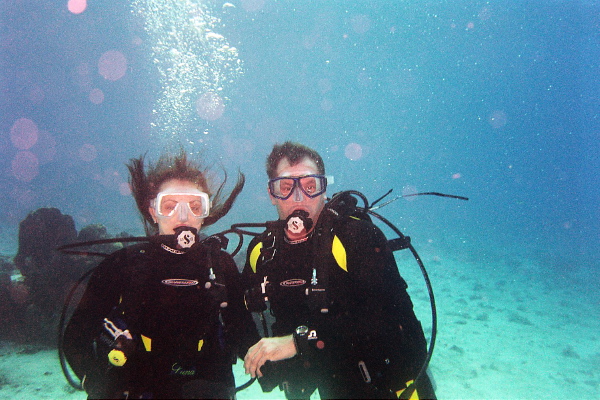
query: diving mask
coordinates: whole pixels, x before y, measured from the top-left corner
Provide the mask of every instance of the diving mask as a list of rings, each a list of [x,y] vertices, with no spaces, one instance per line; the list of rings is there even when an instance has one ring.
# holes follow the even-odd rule
[[[157,217],[170,218],[177,215],[180,221],[185,221],[189,218],[205,218],[209,215],[210,207],[210,200],[208,194],[197,189],[176,189],[172,191],[168,190],[158,193],[156,199],[152,200],[151,205],[156,211]]]
[[[295,177],[279,177],[269,180],[269,190],[271,195],[277,199],[286,200],[291,197],[293,193],[296,193],[295,198],[296,202],[301,200],[300,191],[310,198],[314,198],[326,192],[327,178],[323,175],[318,175],[314,174],[310,175]]]

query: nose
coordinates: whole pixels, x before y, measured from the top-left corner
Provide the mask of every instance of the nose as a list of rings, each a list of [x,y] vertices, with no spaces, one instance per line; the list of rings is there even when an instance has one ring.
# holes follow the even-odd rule
[[[299,202],[303,201],[302,189],[301,191],[300,187],[296,186],[294,190],[294,200],[295,202]]]
[[[187,207],[183,206],[183,204],[178,204],[179,208],[179,214],[178,212],[179,220],[180,222],[184,222],[188,221],[188,212]]]

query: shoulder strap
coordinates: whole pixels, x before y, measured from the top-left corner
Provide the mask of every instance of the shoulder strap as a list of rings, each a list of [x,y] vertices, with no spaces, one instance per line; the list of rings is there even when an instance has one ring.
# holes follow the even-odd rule
[[[205,284],[205,288],[211,296],[219,313],[226,307],[228,306],[228,300],[226,284],[223,267],[220,262],[220,247],[213,246],[210,244],[204,244],[207,252],[207,258],[208,280]]]
[[[267,230],[264,234],[259,237],[259,240],[250,251],[249,259],[249,263],[252,270],[255,274],[257,271],[258,265],[264,265],[273,259],[277,251],[278,240],[276,232],[273,230]]]

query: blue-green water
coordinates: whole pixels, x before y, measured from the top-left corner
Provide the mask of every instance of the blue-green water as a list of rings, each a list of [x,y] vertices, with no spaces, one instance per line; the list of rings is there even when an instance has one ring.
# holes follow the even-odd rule
[[[38,0],[34,2],[4,1],[0,3],[0,188],[2,252],[9,257],[16,253],[17,224],[32,210],[52,205],[73,216],[78,227],[101,222],[112,232],[143,232],[127,187],[126,161],[148,151],[150,157],[182,145],[232,172],[239,167],[247,176],[247,185],[231,213],[215,229],[239,222],[256,222],[277,217],[267,196],[264,161],[273,144],[290,138],[316,148],[324,157],[328,175],[335,177],[330,193],[349,188],[362,191],[372,200],[394,188],[393,196],[416,191],[434,191],[470,197],[469,202],[435,197],[400,199],[380,211],[413,239],[413,244],[436,260],[443,256],[480,263],[471,273],[486,278],[485,264],[502,260],[509,276],[526,258],[540,268],[527,277],[546,287],[566,287],[578,294],[575,303],[598,305],[600,281],[600,190],[596,180],[600,172],[600,70],[600,2],[594,1],[321,1],[246,0],[229,2],[91,1],[80,15],[69,12],[66,1]],[[597,336],[589,353],[600,353]],[[598,370],[588,379],[599,386]],[[454,326],[442,327],[450,339]],[[599,329],[597,315],[590,329]]]

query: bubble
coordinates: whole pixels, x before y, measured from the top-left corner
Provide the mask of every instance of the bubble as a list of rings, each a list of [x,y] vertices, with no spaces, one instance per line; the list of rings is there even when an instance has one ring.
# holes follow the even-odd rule
[[[200,119],[213,120],[221,118],[227,98],[227,90],[243,72],[242,62],[239,58],[237,49],[229,44],[227,40],[219,31],[222,26],[220,19],[214,16],[214,3],[191,0],[166,1],[162,0],[131,0],[132,12],[144,22],[144,28],[147,34],[143,41],[152,51],[150,58],[159,73],[161,91],[153,108],[154,119],[151,124],[150,134],[164,141],[184,143],[198,139],[185,136],[189,132],[196,132]],[[205,93],[219,94],[217,98]]]
[[[221,35],[214,32],[207,32],[205,36],[207,39],[220,40],[224,39],[225,38]],[[228,50],[228,47],[227,48]]]
[[[505,126],[507,122],[507,118],[506,114],[502,111],[501,110],[497,110],[493,112],[492,112],[490,116],[489,117],[489,122],[492,127],[492,128],[496,129],[501,128]]]
[[[16,154],[11,163],[11,171],[13,176],[19,180],[25,182],[31,182],[39,173],[39,162],[37,158],[34,154],[29,151],[21,151]]]
[[[22,150],[26,150],[30,149],[34,145],[35,145],[38,139],[38,128],[36,124],[31,120],[26,118],[18,118],[12,126],[10,130],[10,137],[13,144],[17,149]]]
[[[355,143],[349,143],[345,148],[345,149],[344,153],[346,157],[352,161],[354,161],[358,160],[362,157],[363,153],[363,149],[362,148],[359,144]]]
[[[94,104],[101,104],[104,100],[104,94],[102,90],[96,88],[91,90],[89,96],[89,100]]]
[[[209,92],[202,94],[196,103],[196,109],[198,114],[201,118],[209,121],[213,121],[217,120],[222,117],[224,112],[225,108],[222,98],[214,92]]]
[[[87,162],[90,162],[97,158],[97,150],[95,146],[91,144],[83,144],[79,149],[78,154],[80,159]]]
[[[84,12],[87,7],[87,0],[69,0],[68,3],[68,9],[71,13],[76,14],[80,14]]]
[[[120,52],[116,50],[109,50],[102,54],[98,62],[98,68],[99,74],[106,79],[111,81],[115,81],[121,79],[125,74],[127,70],[127,60],[125,56]]]

